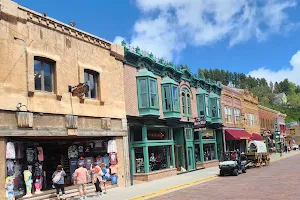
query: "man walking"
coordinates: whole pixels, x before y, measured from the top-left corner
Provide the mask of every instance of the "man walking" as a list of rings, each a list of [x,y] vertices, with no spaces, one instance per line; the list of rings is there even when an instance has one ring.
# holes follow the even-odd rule
[[[86,193],[87,193],[85,188],[85,184],[89,183],[88,182],[88,172],[86,168],[83,168],[83,163],[79,163],[78,165],[78,169],[75,170],[74,175],[74,184],[77,185],[78,190],[80,195],[80,200],[86,199]]]

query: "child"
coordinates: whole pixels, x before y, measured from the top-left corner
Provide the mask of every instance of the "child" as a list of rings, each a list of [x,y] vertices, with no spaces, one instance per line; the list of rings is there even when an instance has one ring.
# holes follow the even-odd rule
[[[102,183],[104,187],[105,192],[104,190],[104,194],[108,193],[107,192],[106,183],[107,179],[106,175],[107,171],[106,166],[104,163],[101,163],[101,169],[103,173],[102,178],[101,184]]]

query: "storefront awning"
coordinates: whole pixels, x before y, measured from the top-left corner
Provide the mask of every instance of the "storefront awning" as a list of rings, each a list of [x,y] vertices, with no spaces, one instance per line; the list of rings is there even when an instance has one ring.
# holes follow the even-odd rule
[[[256,140],[261,141],[265,139],[259,134],[253,133],[251,136],[251,140]]]
[[[229,130],[225,130],[225,139],[228,140],[234,140],[249,139],[251,138],[251,136],[247,131],[243,130],[231,130],[227,129]]]

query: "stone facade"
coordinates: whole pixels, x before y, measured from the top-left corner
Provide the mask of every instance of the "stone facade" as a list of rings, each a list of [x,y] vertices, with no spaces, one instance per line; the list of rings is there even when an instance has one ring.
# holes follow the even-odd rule
[[[0,54],[0,91],[1,95],[0,108],[0,147],[3,151],[2,158],[4,158],[5,152],[6,138],[21,137],[33,138],[37,137],[41,138],[46,137],[50,139],[55,138],[83,137],[88,138],[110,136],[116,140],[118,150],[119,168],[119,186],[128,186],[129,172],[128,143],[125,104],[123,70],[124,48],[93,35],[21,6],[10,0],[0,0],[0,20],[3,25],[0,26],[0,39],[1,43]],[[34,63],[36,58],[50,60],[54,67],[51,71],[53,88],[52,92],[47,92],[36,90],[35,81]],[[96,98],[79,98],[71,94],[69,88],[85,82],[84,71],[89,70],[98,74],[97,81]],[[0,194],[3,198],[4,190],[4,172],[0,178]],[[0,171],[5,172],[5,160],[0,160]]]
[[[260,129],[260,133],[264,133],[266,131],[270,131],[270,133],[274,133],[274,121],[277,116],[278,111],[272,109],[259,105],[259,117]]]

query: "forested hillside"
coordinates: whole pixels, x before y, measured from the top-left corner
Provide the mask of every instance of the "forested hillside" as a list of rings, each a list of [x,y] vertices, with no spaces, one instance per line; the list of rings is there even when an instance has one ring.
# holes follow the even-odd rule
[[[211,80],[220,81],[225,85],[227,85],[231,82],[236,88],[247,89],[259,98],[259,103],[264,106],[275,109],[283,113],[287,114],[286,122],[300,121],[300,86],[293,83],[286,79],[284,81],[278,82],[273,83],[273,82],[268,83],[265,78],[256,78],[239,73],[216,69],[199,69],[197,74],[201,77],[204,77]],[[280,93],[285,93],[287,97],[287,103],[279,103],[274,100],[276,100],[275,96]]]

